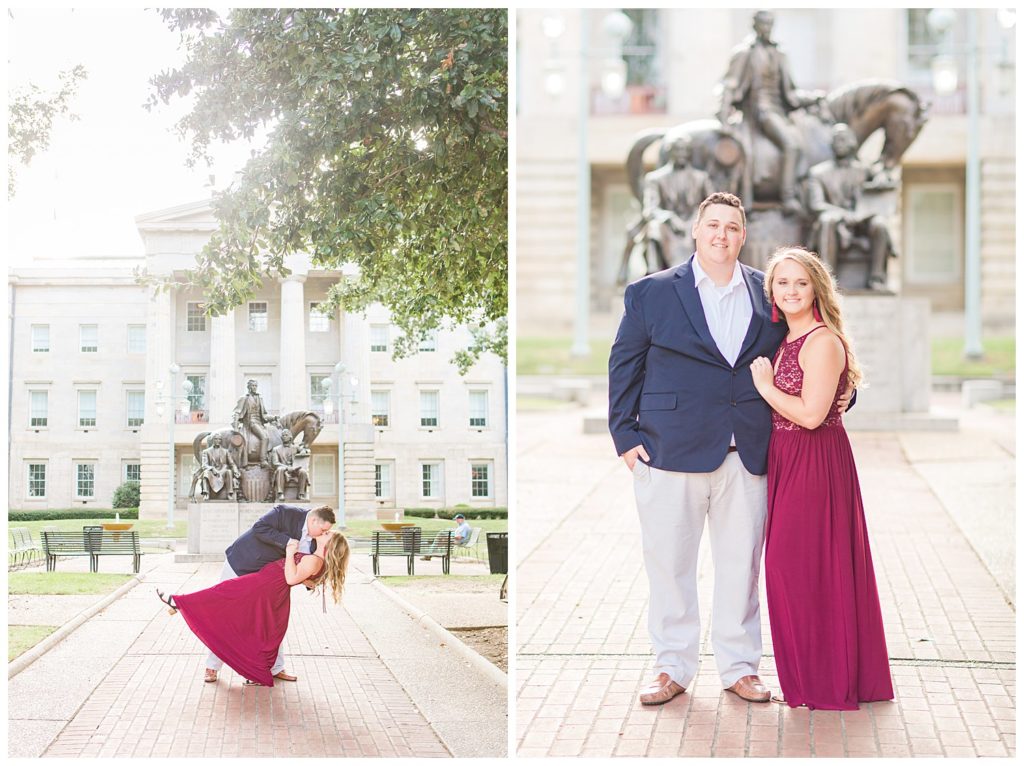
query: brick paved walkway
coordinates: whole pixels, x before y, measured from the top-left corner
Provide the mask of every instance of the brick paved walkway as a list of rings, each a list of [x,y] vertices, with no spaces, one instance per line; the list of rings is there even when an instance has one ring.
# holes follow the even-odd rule
[[[286,669],[300,678],[297,683],[279,682],[272,688],[242,686],[243,679],[225,666],[216,685],[201,682],[206,651],[179,616],[170,617],[153,594],[154,586],[186,593],[214,583],[221,564],[168,564],[147,573],[147,579],[9,682],[10,727],[13,733],[18,725],[17,694],[38,692],[41,678],[52,678],[57,667],[69,675],[99,660],[73,640],[77,633],[136,632],[126,650],[107,660],[109,669],[43,753],[44,757],[160,757],[309,756],[313,757],[382,756],[448,757],[448,749],[343,606],[328,605],[327,615],[321,613],[321,600],[296,589],[286,646]],[[348,589],[369,588],[367,576],[351,571]],[[42,693],[55,694],[54,684],[49,681]]]
[[[912,756],[1015,755],[1015,612],[929,487],[906,459],[895,434],[852,434],[864,494],[896,697],[894,702],[862,705],[858,712],[809,711],[772,704],[752,705],[722,692],[708,641],[710,593],[713,573],[705,534],[699,571],[704,654],[698,676],[688,693],[659,708],[644,708],[635,701],[639,688],[651,680],[653,663],[646,627],[647,581],[644,573],[630,475],[613,454],[607,435],[583,436],[579,411],[519,414],[518,420],[519,529],[517,703],[517,743],[520,756]],[[764,652],[760,677],[778,691],[766,608],[762,609]],[[957,439],[955,434],[936,434],[935,439]]]

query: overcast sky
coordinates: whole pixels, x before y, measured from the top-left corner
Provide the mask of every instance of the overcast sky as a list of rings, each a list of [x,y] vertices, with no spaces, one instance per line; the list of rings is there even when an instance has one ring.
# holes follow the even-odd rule
[[[89,73],[71,107],[80,120],[57,119],[49,149],[36,157],[28,168],[18,168],[16,198],[8,203],[9,259],[19,265],[33,259],[85,256],[141,256],[144,249],[133,220],[137,215],[209,198],[208,176],[214,173],[217,187],[222,189],[249,156],[250,147],[238,146],[216,150],[218,163],[213,169],[185,167],[188,147],[170,128],[188,107],[183,101],[147,111],[143,106],[152,90],[149,78],[184,61],[177,33],[168,29],[155,10],[131,9],[13,9],[7,14],[8,88],[30,82],[53,89],[59,72],[82,63]]]

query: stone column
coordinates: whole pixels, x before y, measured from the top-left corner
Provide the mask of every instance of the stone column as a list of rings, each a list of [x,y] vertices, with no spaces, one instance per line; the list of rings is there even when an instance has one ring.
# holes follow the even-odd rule
[[[216,428],[230,423],[233,409],[242,392],[239,386],[237,362],[235,322],[235,310],[231,309],[224,315],[212,318],[211,323],[210,353],[209,370],[207,382],[207,401],[210,424]]]
[[[168,437],[169,419],[173,418],[174,408],[165,401],[162,415],[157,415],[157,397],[167,397],[173,384],[169,370],[173,360],[174,350],[173,291],[152,291],[147,313],[146,403],[144,424],[140,436],[141,481],[140,492],[140,519],[162,518],[166,517],[168,492],[174,489],[168,482],[168,477],[173,474],[168,465],[169,454]]]
[[[295,273],[281,280],[281,316],[280,339],[280,397],[279,414],[307,408],[309,403],[306,393],[306,366],[304,289],[305,275]]]

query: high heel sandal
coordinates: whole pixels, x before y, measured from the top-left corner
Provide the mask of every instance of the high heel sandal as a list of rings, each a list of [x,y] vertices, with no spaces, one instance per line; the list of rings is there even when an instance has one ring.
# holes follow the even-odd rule
[[[166,598],[161,590],[157,589],[156,592],[160,600],[168,606],[170,607],[169,614],[173,616],[173,615],[177,614],[177,610],[176,606],[173,601],[173,596],[167,596]]]

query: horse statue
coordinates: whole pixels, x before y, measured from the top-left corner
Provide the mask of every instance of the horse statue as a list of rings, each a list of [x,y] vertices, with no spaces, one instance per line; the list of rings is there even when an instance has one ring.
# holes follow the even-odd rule
[[[878,130],[883,130],[884,145],[873,167],[879,177],[892,179],[897,173],[901,159],[927,120],[929,106],[910,89],[896,81],[872,79],[855,82],[833,90],[820,103],[790,113],[791,120],[802,137],[797,179],[805,179],[811,166],[832,158],[831,129],[836,122],[847,123],[856,136],[858,149]],[[626,166],[631,191],[638,201],[642,201],[645,150],[662,140],[662,150],[657,165],[664,164],[666,138],[684,134],[692,138],[692,165],[707,172],[718,189],[737,194],[750,212],[778,207],[780,195],[781,152],[767,137],[752,131],[740,121],[723,126],[718,119],[704,119],[681,124],[675,127],[650,129],[637,136],[628,154]],[[638,244],[635,239],[644,222],[633,221],[628,232],[619,279],[624,284],[630,255]]]
[[[241,486],[245,501],[258,502],[265,499],[272,490],[272,483],[269,476],[269,470],[260,466],[260,457],[257,453],[258,440],[230,426],[216,431],[202,431],[193,439],[193,453],[199,463],[203,449],[211,443],[214,435],[219,434],[225,447],[229,450],[237,466],[242,467],[243,475]],[[276,418],[277,427],[268,427],[268,452],[283,443],[281,435],[283,431],[288,431],[296,443],[300,442],[308,449],[322,430],[322,420],[316,412],[305,410],[296,410],[284,414]],[[193,479],[189,495],[190,499],[194,498],[198,474]]]

